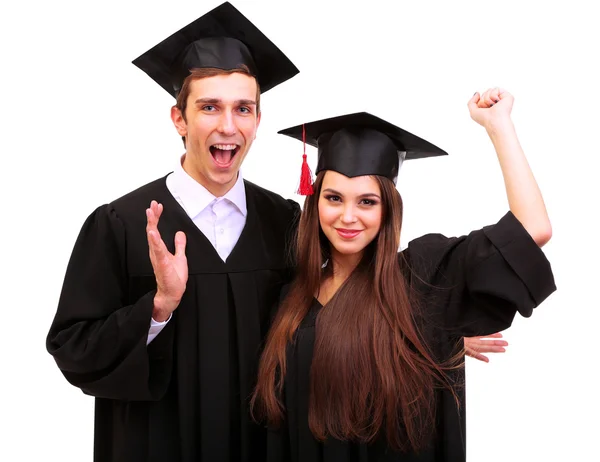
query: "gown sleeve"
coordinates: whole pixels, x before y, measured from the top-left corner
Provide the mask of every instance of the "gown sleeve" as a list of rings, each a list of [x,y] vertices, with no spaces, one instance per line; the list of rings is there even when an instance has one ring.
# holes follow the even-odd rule
[[[544,301],[556,288],[551,266],[545,255],[514,215],[510,211],[497,223],[472,232],[467,236],[448,238],[440,234],[429,234],[412,241],[402,254],[408,266],[412,286],[425,303],[425,310],[440,316],[445,328],[452,330],[455,335],[462,336],[488,335],[509,328],[517,312],[524,317],[531,317],[534,308]]]
[[[173,322],[168,323],[161,333],[147,346],[147,339],[153,307],[154,289],[132,303],[129,299],[129,286],[126,252],[128,239],[146,239],[144,229],[132,236],[128,236],[124,225],[111,205],[98,207],[86,220],[75,244],[67,269],[56,313],[46,340],[47,349],[68,381],[79,388],[85,393],[96,397],[121,400],[158,400],[166,391],[171,375],[174,332]]]

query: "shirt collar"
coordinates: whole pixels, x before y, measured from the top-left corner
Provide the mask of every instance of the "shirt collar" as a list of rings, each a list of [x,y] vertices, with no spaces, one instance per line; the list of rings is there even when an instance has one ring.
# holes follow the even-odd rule
[[[195,180],[183,169],[182,165],[185,155],[183,155],[177,164],[173,172],[174,187],[186,211],[191,218],[195,217],[214,201],[218,198],[211,193],[202,185]],[[235,184],[220,200],[226,199],[237,207],[242,214],[246,217],[247,211],[245,188],[241,171],[240,171]]]

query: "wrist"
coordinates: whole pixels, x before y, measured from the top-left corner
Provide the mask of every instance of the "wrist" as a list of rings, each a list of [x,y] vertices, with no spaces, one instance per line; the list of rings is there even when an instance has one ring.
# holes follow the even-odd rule
[[[161,294],[157,293],[154,298],[154,305],[152,313],[152,318],[157,322],[163,322],[167,320],[170,316],[172,312],[176,309],[179,303],[179,300],[174,300]]]
[[[163,310],[158,310],[155,308],[152,313],[152,318],[155,322],[160,323],[162,323],[168,320],[170,316],[170,313]]]
[[[514,133],[514,126],[512,121],[510,117],[506,116],[506,117],[491,119],[486,123],[485,128],[487,132],[490,137],[503,136],[501,135],[507,134]]]

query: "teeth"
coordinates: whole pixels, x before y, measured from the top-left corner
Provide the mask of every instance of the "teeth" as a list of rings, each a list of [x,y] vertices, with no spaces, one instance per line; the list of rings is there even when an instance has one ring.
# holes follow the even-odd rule
[[[236,149],[237,145],[233,144],[216,144],[212,146],[220,150],[232,150]]]

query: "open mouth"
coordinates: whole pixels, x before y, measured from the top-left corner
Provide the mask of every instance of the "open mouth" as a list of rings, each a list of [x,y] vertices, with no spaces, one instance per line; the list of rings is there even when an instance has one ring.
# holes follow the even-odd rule
[[[213,158],[217,166],[222,168],[226,168],[231,166],[233,162],[235,156],[238,152],[241,146],[234,144],[215,144],[210,146],[210,151]]]

